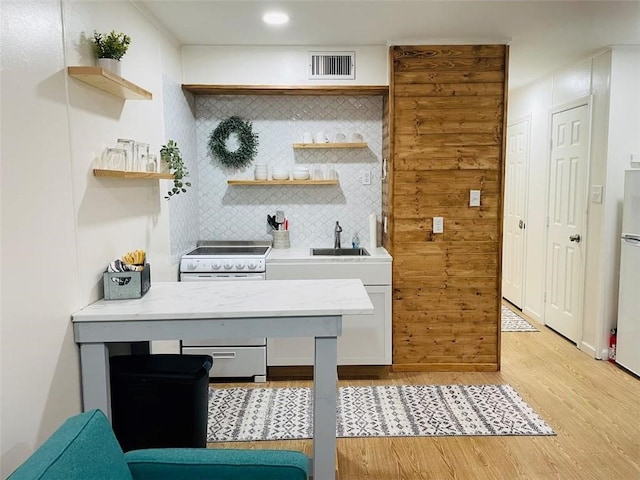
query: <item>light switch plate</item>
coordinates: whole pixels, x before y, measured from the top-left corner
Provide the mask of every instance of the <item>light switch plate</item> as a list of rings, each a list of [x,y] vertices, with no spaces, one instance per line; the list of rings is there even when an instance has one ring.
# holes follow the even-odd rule
[[[470,195],[469,206],[474,207],[479,207],[481,203],[481,191],[479,190],[470,190]]]
[[[443,217],[433,217],[433,233],[443,233],[444,229],[443,222]]]
[[[592,185],[591,188],[591,202],[594,203],[602,203],[603,186],[601,185]]]

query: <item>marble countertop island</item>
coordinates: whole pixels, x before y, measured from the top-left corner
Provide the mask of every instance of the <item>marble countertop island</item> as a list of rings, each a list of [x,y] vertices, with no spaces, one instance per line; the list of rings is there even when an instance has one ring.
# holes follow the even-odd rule
[[[73,322],[153,320],[178,319],[269,317],[320,315],[369,314],[373,312],[373,307],[361,281],[356,279],[338,280],[275,280],[259,282],[239,282],[229,281],[207,282],[157,282],[152,284],[148,293],[140,299],[122,300],[100,300],[73,314]]]

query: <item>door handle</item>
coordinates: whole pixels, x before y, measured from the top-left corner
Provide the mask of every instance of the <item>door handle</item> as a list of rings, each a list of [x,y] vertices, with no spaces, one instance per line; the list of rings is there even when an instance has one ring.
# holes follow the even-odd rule
[[[525,224],[523,220],[521,219],[520,218],[518,225],[518,226],[520,229],[524,229],[525,228]]]
[[[580,243],[581,240],[581,236],[578,234],[574,234],[569,237],[569,240],[572,242]]]

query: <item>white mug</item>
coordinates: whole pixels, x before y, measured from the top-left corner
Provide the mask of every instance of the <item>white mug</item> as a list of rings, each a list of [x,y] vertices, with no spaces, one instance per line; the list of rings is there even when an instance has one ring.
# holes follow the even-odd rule
[[[342,143],[346,142],[347,138],[345,134],[340,132],[335,135],[335,142],[338,143]]]
[[[329,140],[327,136],[324,132],[317,132],[316,135],[315,142],[318,143],[327,143],[330,141]]]
[[[303,143],[308,144],[314,143],[313,142],[313,137],[311,133],[309,132],[305,132],[303,135]]]

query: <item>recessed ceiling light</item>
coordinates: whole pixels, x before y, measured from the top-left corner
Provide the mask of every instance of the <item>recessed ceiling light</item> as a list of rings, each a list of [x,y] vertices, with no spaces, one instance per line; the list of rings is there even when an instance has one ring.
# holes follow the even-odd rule
[[[279,25],[287,23],[289,20],[289,16],[282,12],[270,12],[265,14],[262,18],[265,23],[273,25]]]

